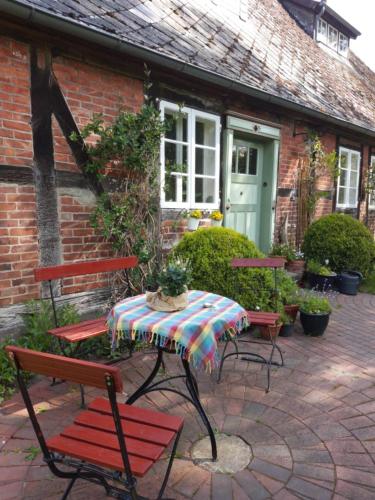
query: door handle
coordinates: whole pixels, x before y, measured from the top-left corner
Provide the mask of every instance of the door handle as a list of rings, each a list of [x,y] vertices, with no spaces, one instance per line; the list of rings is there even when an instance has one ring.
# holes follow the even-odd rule
[[[231,204],[227,203],[225,207],[227,211],[228,210],[231,208]]]

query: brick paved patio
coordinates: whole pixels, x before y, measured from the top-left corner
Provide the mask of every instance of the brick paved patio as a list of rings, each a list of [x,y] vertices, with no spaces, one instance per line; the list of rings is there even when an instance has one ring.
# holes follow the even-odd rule
[[[204,430],[190,406],[171,393],[155,393],[138,403],[185,416],[185,426],[178,457],[175,462],[165,497],[222,500],[265,499],[290,500],[299,498],[328,499],[354,498],[375,499],[375,296],[363,294],[356,297],[339,296],[341,308],[333,313],[328,330],[323,338],[307,338],[298,330],[293,337],[279,340],[286,357],[286,367],[273,370],[271,392],[265,395],[266,372],[260,365],[235,360],[226,362],[222,383],[218,386],[214,379],[204,373],[198,373],[202,400],[216,429],[225,433],[241,435],[251,446],[253,458],[248,468],[234,475],[211,474],[192,463],[189,452],[193,443],[204,435]],[[59,498],[67,482],[53,478],[38,454],[33,460],[27,460],[27,449],[37,444],[20,398],[17,394],[12,400],[3,405],[0,423],[0,500],[25,498],[36,499]],[[79,395],[76,387],[65,384],[53,387],[43,380],[34,384],[31,391],[40,413],[40,419],[48,434],[71,421],[79,408]],[[126,391],[130,393],[146,376],[153,355],[139,353],[122,365]],[[70,499],[104,498],[103,489],[78,481]],[[140,493],[155,496],[159,470],[141,482]],[[169,357],[167,368],[170,373],[176,370],[176,358]],[[97,397],[98,391],[91,390],[89,398]]]

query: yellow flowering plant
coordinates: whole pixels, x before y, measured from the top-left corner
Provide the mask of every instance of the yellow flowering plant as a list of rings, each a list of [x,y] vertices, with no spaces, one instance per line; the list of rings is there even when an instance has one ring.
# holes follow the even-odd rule
[[[202,211],[198,209],[196,209],[189,212],[189,217],[199,219],[203,218],[202,217]]]
[[[214,210],[209,216],[210,219],[214,220],[219,221],[223,219],[223,214],[218,210]]]

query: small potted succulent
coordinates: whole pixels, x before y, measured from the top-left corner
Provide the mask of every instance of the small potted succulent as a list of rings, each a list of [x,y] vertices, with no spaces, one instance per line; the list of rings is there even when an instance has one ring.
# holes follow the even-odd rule
[[[325,265],[321,265],[319,262],[312,260],[308,261],[307,266],[309,284],[311,288],[321,291],[334,288],[336,282],[337,274],[331,270],[328,266],[329,263],[328,258],[325,262]]]
[[[149,307],[155,310],[169,312],[181,310],[187,307],[188,303],[188,287],[192,279],[191,265],[188,261],[177,258],[173,258],[163,268],[158,275],[156,280],[158,285],[157,292],[146,292],[146,301]]]
[[[188,225],[188,230],[194,231],[198,229],[200,219],[202,218],[202,211],[198,209],[196,209],[189,212]]]
[[[328,325],[330,316],[332,309],[331,305],[327,297],[319,295],[315,292],[310,292],[301,297],[300,306],[300,319],[305,334],[313,336],[322,336],[324,333]]]
[[[209,217],[211,220],[211,225],[214,226],[221,226],[223,221],[223,214],[218,210],[216,210],[210,213]]]

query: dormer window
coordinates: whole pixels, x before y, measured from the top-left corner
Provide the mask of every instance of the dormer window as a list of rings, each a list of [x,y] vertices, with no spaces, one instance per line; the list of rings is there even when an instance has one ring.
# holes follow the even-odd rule
[[[349,38],[335,28],[324,20],[320,18],[318,21],[317,34],[316,38],[318,42],[322,42],[323,43],[341,55],[346,57],[348,52],[349,44]]]

